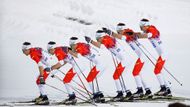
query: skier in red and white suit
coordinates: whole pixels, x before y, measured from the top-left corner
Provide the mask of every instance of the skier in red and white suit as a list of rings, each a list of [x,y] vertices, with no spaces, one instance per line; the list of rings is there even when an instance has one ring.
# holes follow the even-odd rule
[[[165,79],[163,75],[162,70],[165,65],[166,60],[166,56],[164,54],[162,47],[162,41],[160,39],[160,33],[156,27],[152,25],[149,24],[149,20],[147,19],[142,19],[140,22],[140,27],[143,32],[144,33],[139,34],[138,37],[139,38],[148,38],[148,39],[151,43],[153,47],[156,51],[158,55],[157,61],[155,67],[154,72],[157,77],[158,80],[161,88],[160,91],[154,94],[156,95],[171,96],[171,90],[170,90],[168,81],[166,80]]]
[[[75,104],[77,102],[76,97],[76,96],[70,85],[71,85],[71,81],[72,81],[76,74],[76,67],[73,59],[72,52],[73,51],[69,50],[69,47],[63,46],[56,46],[56,42],[52,41],[50,41],[47,46],[47,48],[48,52],[52,55],[55,55],[57,57],[58,61],[56,64],[51,67],[51,71],[52,70],[58,69],[68,63],[72,65],[72,68],[66,73],[64,79],[63,77],[63,82],[65,85],[68,95],[69,98],[63,101],[62,103],[67,104]],[[56,72],[55,70],[52,74],[52,77],[54,77]]]
[[[137,59],[133,69],[133,76],[134,76],[137,87],[137,93],[136,91],[133,95],[133,97],[142,97],[142,96],[150,98],[151,96],[152,98],[152,93],[150,89],[145,82],[142,77],[141,72],[142,70],[146,70],[145,68],[147,64],[145,63],[146,59],[144,55],[144,53],[143,55],[139,47],[139,45],[140,45],[135,36],[138,32],[134,32],[134,31],[128,28],[126,30],[125,25],[124,23],[119,23],[116,28],[117,32],[118,33],[115,33],[109,29],[107,28],[103,28],[104,32],[105,32],[112,36],[125,41],[131,48],[136,54],[137,55]],[[146,92],[145,95],[143,93],[143,86]]]
[[[45,84],[45,80],[46,80],[50,72],[50,66],[48,62],[48,61],[50,58],[49,54],[41,48],[37,47],[33,47],[32,48],[31,43],[27,42],[24,42],[22,48],[23,53],[27,56],[29,55],[31,58],[33,60],[38,64],[39,72],[40,73],[38,77],[37,76],[36,84],[38,85],[40,93],[40,96],[34,100],[35,103],[41,105],[45,105],[49,104],[49,101],[46,93],[44,89]]]
[[[87,81],[89,85],[91,90],[93,93],[93,98],[95,101],[96,102],[102,102],[104,100],[104,96],[102,92],[99,89],[99,87],[93,88],[93,81],[95,81],[95,79],[101,75],[104,70],[105,72],[105,66],[100,60],[100,56],[97,52],[97,50],[93,49],[92,48],[89,44],[81,42],[80,43],[77,37],[71,37],[69,43],[72,50],[75,54],[74,56],[80,58],[78,57],[82,56],[86,58],[94,64],[94,65],[86,78]]]
[[[115,39],[115,38],[112,37],[107,34],[103,33],[105,32],[101,30],[98,30],[96,33],[96,38],[97,42],[92,40],[91,39],[91,38],[86,36],[85,38],[88,43],[90,43],[99,48],[104,48],[104,46],[120,61],[115,70],[114,75],[113,73],[113,78],[115,82],[117,90],[117,94],[118,93],[114,98],[114,100],[118,100],[118,101],[123,99],[123,91],[127,92],[126,93],[126,94],[125,98],[128,99],[126,98],[131,98],[132,94],[128,87],[127,86],[125,90],[122,90],[122,88],[120,84],[120,80],[118,79],[121,79],[121,76],[123,72],[128,65],[131,65],[128,63],[130,63],[129,59],[126,58],[123,48],[119,45],[118,44]]]

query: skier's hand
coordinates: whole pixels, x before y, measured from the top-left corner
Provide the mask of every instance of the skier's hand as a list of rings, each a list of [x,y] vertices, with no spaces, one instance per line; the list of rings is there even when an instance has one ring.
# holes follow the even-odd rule
[[[112,31],[110,29],[103,27],[102,26],[102,30],[106,33],[110,35],[112,34]]]
[[[90,43],[92,41],[90,37],[86,36],[85,35],[85,39],[87,43]]]
[[[43,76],[40,76],[39,81],[40,79],[40,84],[45,84],[45,81]]]
[[[51,67],[46,67],[44,70],[48,72],[52,71],[51,70]]]
[[[56,76],[54,74],[50,76],[53,78]]]

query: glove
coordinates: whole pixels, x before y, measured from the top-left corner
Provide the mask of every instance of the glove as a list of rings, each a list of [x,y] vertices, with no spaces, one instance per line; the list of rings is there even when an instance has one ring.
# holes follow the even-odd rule
[[[67,48],[72,51],[72,48],[70,47]]]
[[[106,33],[110,35],[112,34],[112,31],[110,29],[103,27],[102,26],[102,30]]]
[[[39,81],[40,79],[40,84],[45,84],[45,81],[43,76],[40,76]]]
[[[133,32],[126,32],[127,35],[133,35]]]
[[[52,78],[56,77],[54,76],[56,75],[51,75]]]
[[[51,67],[47,67],[44,69],[46,72],[50,72],[51,71]]]
[[[91,42],[91,38],[87,36],[85,36],[85,39],[87,43],[90,43]]]

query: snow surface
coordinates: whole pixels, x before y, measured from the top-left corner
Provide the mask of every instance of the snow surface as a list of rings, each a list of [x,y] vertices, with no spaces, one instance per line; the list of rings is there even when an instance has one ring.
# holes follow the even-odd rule
[[[139,20],[142,18],[147,18],[160,30],[165,50],[168,55],[168,68],[172,74],[176,76],[183,84],[182,87],[177,84],[173,78],[166,73],[166,77],[172,84],[172,90],[175,95],[190,97],[189,70],[190,50],[189,46],[190,34],[190,1],[188,0],[121,0],[0,0],[0,76],[0,102],[13,101],[17,100],[30,99],[36,97],[38,94],[38,90],[35,83],[35,75],[38,75],[37,67],[33,61],[22,54],[21,46],[24,41],[29,41],[35,46],[46,48],[46,44],[51,40],[55,41],[61,45],[68,45],[68,41],[71,36],[75,36],[79,37],[81,41],[84,41],[83,35],[87,35],[94,38],[95,31],[103,26],[108,27],[114,30],[115,25],[119,22],[123,22],[127,24],[128,27],[133,29],[136,31],[140,31],[139,26]],[[100,50],[100,51],[104,59],[103,61],[108,64],[108,67],[100,79],[99,78],[101,88],[106,95],[115,95],[115,86],[112,77],[114,66],[111,60],[111,56],[106,49]],[[158,90],[159,86],[152,71],[153,67],[150,62],[150,69],[144,72],[147,81],[153,91],[154,92]],[[119,103],[119,106],[128,106],[132,107],[143,106],[153,106],[166,107],[169,103]],[[131,73],[131,67],[124,73],[125,80],[130,88],[135,92],[135,83]],[[50,99],[62,99],[66,98],[66,95],[51,88],[47,87],[47,91]],[[55,79],[49,78],[46,82],[65,90],[64,86],[61,82]],[[85,58],[77,60],[87,73],[90,68],[84,68],[90,64]],[[92,25],[85,25],[75,21],[68,20],[64,17],[72,17],[92,23]],[[147,47],[154,56],[157,55],[147,40],[141,40],[140,42]],[[131,60],[134,61],[134,54],[129,47],[126,47],[127,53],[131,56]],[[67,65],[60,70],[66,72],[71,66]],[[127,45],[122,41],[120,41],[121,45]],[[63,77],[60,72],[58,76]],[[106,107],[111,105],[102,105]],[[54,59],[51,63],[55,63]],[[185,103],[190,104],[190,102],[186,102]]]

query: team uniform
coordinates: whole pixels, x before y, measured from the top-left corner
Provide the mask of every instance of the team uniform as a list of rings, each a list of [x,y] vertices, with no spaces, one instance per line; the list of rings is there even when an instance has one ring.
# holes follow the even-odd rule
[[[72,65],[72,69],[71,67],[67,73],[66,73],[64,78],[63,79],[63,84],[64,82],[68,95],[69,93],[69,98],[65,100],[65,102],[68,101],[75,99],[76,96],[75,96],[74,92],[71,87],[71,85],[70,87],[71,82],[75,76],[76,74],[76,68],[75,63],[73,59],[73,56],[67,52],[69,51],[68,47],[60,46],[61,47],[57,47],[53,48],[56,50],[54,52],[56,57],[57,57],[58,60],[61,65],[63,65],[65,62],[70,64]]]
[[[135,80],[137,87],[137,91],[138,92],[134,93],[134,97],[138,97],[143,96],[143,91],[142,87],[144,87],[146,91],[145,96],[151,96],[151,92],[149,88],[145,82],[144,82],[142,77],[141,72],[146,65],[145,61],[146,59],[144,55],[142,53],[139,47],[140,44],[138,43],[137,38],[133,37],[135,36],[129,35],[129,33],[134,33],[133,30],[129,29],[123,29],[121,34],[123,35],[122,38],[122,39],[126,41],[126,42],[136,54],[137,55],[137,59],[133,69],[133,72],[132,72],[135,79]]]
[[[166,61],[164,53],[162,47],[162,41],[160,39],[160,33],[155,26],[151,25],[149,25],[147,30],[142,33],[146,33],[148,37],[148,39],[152,45],[153,47],[156,51],[158,55],[158,56],[154,70],[155,75],[156,75],[158,80],[161,87],[161,90],[156,93],[156,95],[171,95],[171,90],[170,92],[169,84],[167,80],[166,81],[162,72],[163,67],[164,69],[165,61]]]
[[[50,57],[48,53],[41,48],[36,47],[34,48],[30,48],[29,51],[30,49],[30,54],[29,54],[32,60],[33,60],[39,65],[37,66],[41,66],[44,68],[43,77],[45,81],[47,79],[50,72],[50,63],[49,65],[48,60],[50,60]],[[47,95],[44,88],[46,88],[43,86],[45,86],[44,84],[40,84],[40,75],[39,75],[36,80],[36,85],[37,83],[40,93],[40,97],[46,96],[47,98],[46,94]]]
[[[118,95],[114,98],[119,98],[123,96],[123,91],[125,91],[126,93],[126,97],[131,97],[132,93],[131,95],[131,92],[128,87],[125,87],[124,90],[122,90],[122,85],[120,83],[121,76],[126,67],[131,63],[125,54],[123,48],[119,45],[118,44],[115,38],[112,37],[104,33],[102,34],[101,35],[101,39],[100,43],[102,44],[100,48],[102,48],[103,45],[110,51],[112,55],[118,59],[119,61],[118,65],[116,67],[115,71],[113,75],[113,79],[114,79],[117,90]]]
[[[97,86],[95,90],[93,87],[93,81],[102,74],[103,71],[105,71],[105,67],[99,59],[100,59],[100,57],[96,51],[92,49],[90,45],[85,43],[79,42],[75,44],[75,48],[74,51],[82,56],[86,58],[94,64],[94,65],[91,69],[87,77],[86,78],[86,79],[90,86],[91,91],[92,89],[93,95],[93,100],[94,98],[95,102],[99,102],[99,100],[102,100],[104,96],[102,92],[98,89],[98,88]]]

